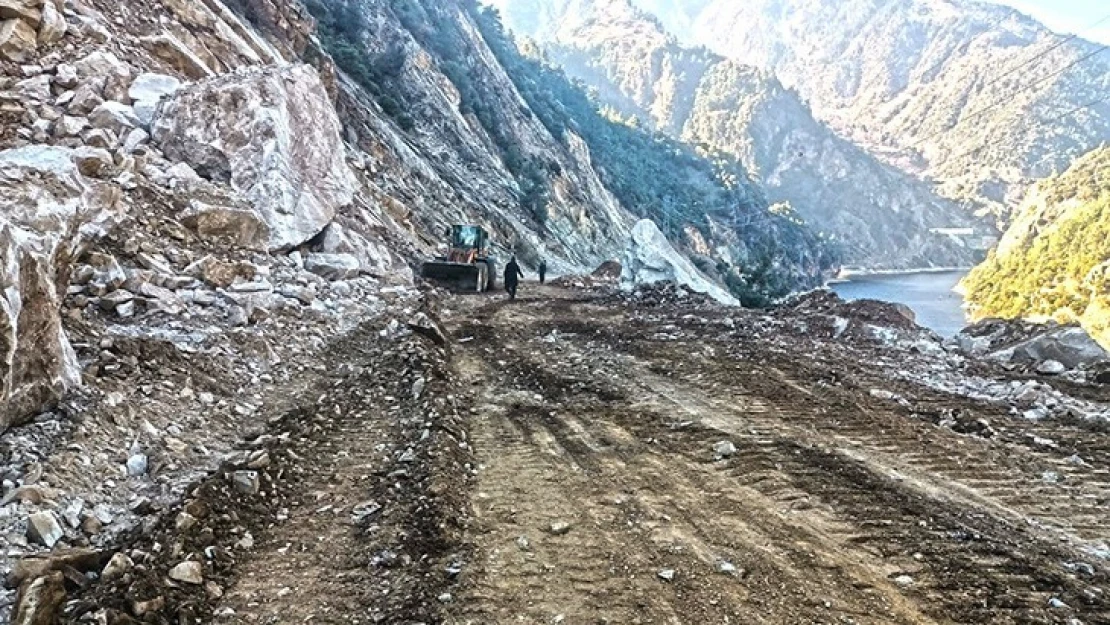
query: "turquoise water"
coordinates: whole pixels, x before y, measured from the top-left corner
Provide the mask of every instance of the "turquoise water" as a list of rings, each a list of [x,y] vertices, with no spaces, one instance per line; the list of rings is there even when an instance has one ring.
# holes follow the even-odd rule
[[[855,276],[847,281],[829,285],[833,290],[845,299],[874,299],[905,304],[915,311],[918,324],[929,328],[946,337],[955,336],[966,324],[966,317],[962,308],[963,298],[953,290],[967,272],[963,271]]]

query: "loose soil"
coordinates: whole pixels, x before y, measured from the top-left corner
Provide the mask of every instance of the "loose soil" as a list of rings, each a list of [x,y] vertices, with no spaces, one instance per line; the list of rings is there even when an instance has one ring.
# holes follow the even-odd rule
[[[899,623],[1109,623],[1110,439],[1088,422],[1025,421],[1002,407],[938,393],[875,366],[884,348],[878,344],[772,343],[760,329],[765,313],[661,301],[647,306],[617,294],[529,286],[515,303],[493,296],[454,297],[444,301],[445,349],[418,335],[385,341],[374,327],[335,347],[330,370],[294,411],[269,426],[271,457],[260,496],[238,496],[229,490],[226,471],[211,477],[193,493],[216,511],[183,541],[170,516],[128,548],[151,557],[125,583],[93,584],[76,603],[86,615],[107,607],[134,619],[127,592],[161,593],[167,605],[137,622],[318,623],[691,623]],[[181,558],[200,558],[221,592],[166,587],[165,572]],[[875,395],[880,388],[906,399],[899,404]],[[227,557],[206,557],[205,542]]]

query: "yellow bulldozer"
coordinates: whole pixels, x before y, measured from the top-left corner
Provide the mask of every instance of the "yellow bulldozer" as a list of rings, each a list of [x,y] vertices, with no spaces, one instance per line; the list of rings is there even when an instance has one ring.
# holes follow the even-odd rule
[[[491,291],[496,287],[496,267],[489,248],[489,234],[484,228],[474,225],[453,225],[447,229],[448,247],[447,254],[423,263],[421,274],[426,279],[440,283],[452,289],[479,292]]]

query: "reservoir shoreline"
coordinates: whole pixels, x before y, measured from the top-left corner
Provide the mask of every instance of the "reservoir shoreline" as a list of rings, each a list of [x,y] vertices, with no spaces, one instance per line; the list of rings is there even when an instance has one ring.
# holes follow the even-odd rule
[[[959,284],[971,269],[965,268],[953,268],[945,270],[937,269],[903,272],[874,272],[844,275],[842,279],[828,282],[828,287],[846,300],[871,299],[906,305],[915,312],[919,325],[929,328],[946,337],[952,337],[969,324],[963,295],[958,290]]]

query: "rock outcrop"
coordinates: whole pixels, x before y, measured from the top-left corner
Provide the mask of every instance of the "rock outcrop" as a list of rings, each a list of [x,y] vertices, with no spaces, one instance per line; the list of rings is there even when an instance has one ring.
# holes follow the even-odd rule
[[[357,183],[347,163],[338,118],[316,71],[306,64],[262,69],[210,79],[185,88],[163,104],[153,124],[152,137],[169,159],[188,163],[203,179],[227,184],[246,199],[267,229],[239,240],[247,246],[271,250],[286,249],[302,244],[322,232],[339,210],[353,200]]]
[[[709,296],[723,304],[730,305],[739,305],[739,301],[722,288],[711,281],[698,270],[689,259],[677,252],[655,223],[649,220],[640,220],[633,229],[624,258],[621,280],[622,288],[634,290],[636,286],[665,282],[672,282]]]
[[[97,226],[115,206],[115,194],[84,179],[79,172],[75,151],[58,147],[37,146],[0,151],[0,328],[0,431],[59,398],[80,382],[80,368],[62,325],[59,310],[69,282],[70,267],[84,232]]]
[[[957,343],[964,351],[1008,366],[1025,367],[1042,372],[1058,367],[1060,372],[1089,368],[1110,361],[1110,354],[1084,329],[1075,325],[1041,324],[993,319],[987,319],[967,328],[956,337]]]

